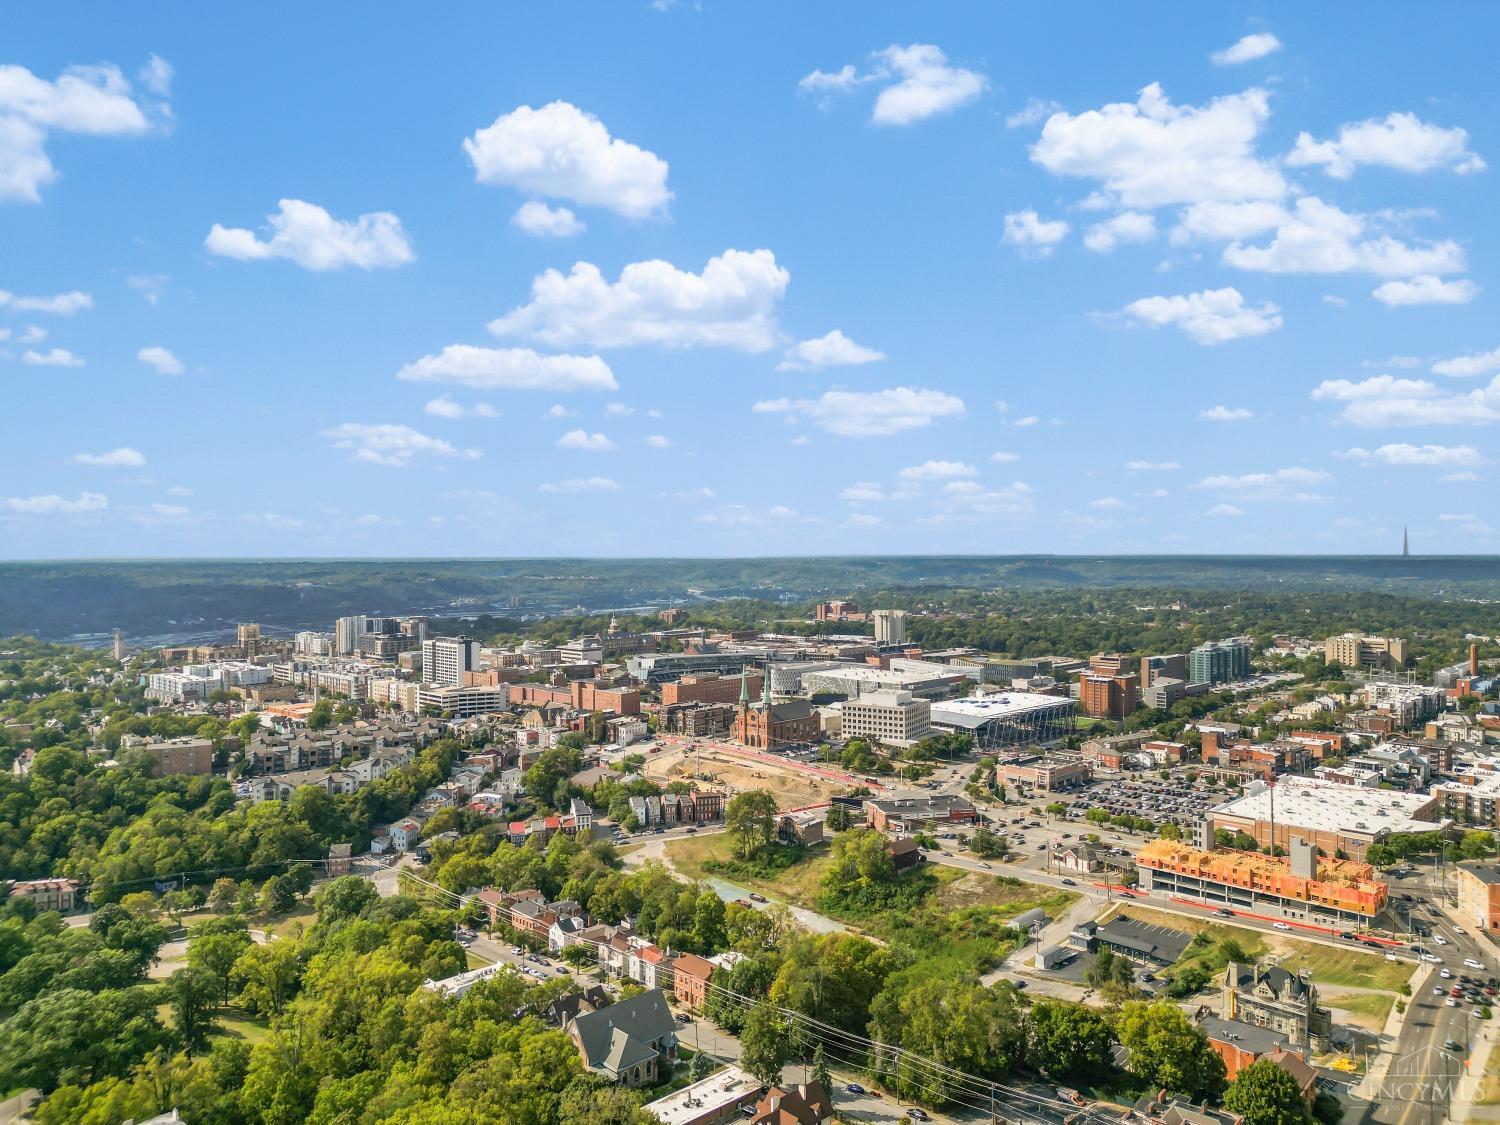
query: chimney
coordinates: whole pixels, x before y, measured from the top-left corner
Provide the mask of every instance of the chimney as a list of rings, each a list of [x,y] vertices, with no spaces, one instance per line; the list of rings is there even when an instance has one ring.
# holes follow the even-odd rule
[[[1479,673],[1478,648],[1477,643],[1471,643],[1469,650],[1468,669],[1470,678],[1477,678]]]

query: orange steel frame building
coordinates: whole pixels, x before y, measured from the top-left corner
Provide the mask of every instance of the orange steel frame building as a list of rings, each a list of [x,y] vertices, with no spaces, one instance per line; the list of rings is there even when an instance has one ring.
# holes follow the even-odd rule
[[[1291,861],[1248,851],[1201,851],[1170,840],[1155,840],[1144,845],[1136,857],[1137,871],[1143,885],[1207,902],[1251,909],[1259,903],[1293,916],[1341,918],[1352,915],[1369,921],[1378,915],[1388,906],[1389,885],[1377,879],[1372,865],[1350,860],[1316,859],[1316,878],[1293,873]]]

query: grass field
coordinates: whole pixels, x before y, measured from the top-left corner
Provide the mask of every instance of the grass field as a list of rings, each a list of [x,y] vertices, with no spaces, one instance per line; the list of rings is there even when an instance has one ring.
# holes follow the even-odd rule
[[[1252,957],[1263,958],[1274,954],[1279,965],[1294,973],[1307,968],[1318,987],[1361,987],[1397,991],[1413,975],[1413,966],[1405,962],[1388,962],[1379,954],[1311,942],[1190,916],[1185,916],[1130,904],[1128,913],[1147,922],[1191,934],[1204,932],[1216,940],[1232,938]],[[1198,959],[1198,954],[1191,950],[1181,963],[1189,964]],[[1104,918],[1121,908],[1115,907]]]
[[[1493,1044],[1486,1060],[1484,1073],[1480,1081],[1475,1100],[1477,1105],[1493,1105],[1500,1104],[1500,1050]]]
[[[739,872],[710,872],[702,866],[707,862],[733,863],[733,841],[727,833],[675,839],[666,843],[666,851],[672,862],[686,879],[718,878],[763,893],[768,897],[810,909],[815,909],[823,877],[833,861],[828,846],[819,847],[801,861],[777,873],[774,878],[762,878]]]
[[[1008,919],[1034,908],[1042,908],[1052,918],[1060,917],[1080,896],[1076,892],[1051,888],[1001,875],[978,874],[955,868],[932,865],[939,884],[936,901],[938,906],[948,909],[972,906],[994,907],[998,917]]]
[[[287,914],[275,916],[272,920],[262,923],[257,927],[278,937],[298,935],[316,921],[316,911],[310,901],[304,901]]]
[[[1395,997],[1387,993],[1341,993],[1335,990],[1320,990],[1319,996],[1323,1004],[1348,1014],[1354,1023],[1371,1031],[1378,1032],[1384,1027],[1395,1001]]]

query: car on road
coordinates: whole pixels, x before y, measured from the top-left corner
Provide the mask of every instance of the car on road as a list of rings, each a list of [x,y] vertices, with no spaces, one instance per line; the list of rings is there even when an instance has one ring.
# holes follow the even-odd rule
[[[692,1016],[687,1013],[677,1013],[674,1017],[677,1023],[687,1024],[692,1022]]]
[[[1431,953],[1425,951],[1419,954],[1420,960],[1430,963],[1441,964],[1441,958]]]
[[[1467,931],[1463,928],[1459,926],[1454,926],[1452,931],[1456,934],[1461,935],[1466,935]]]
[[[1440,986],[1433,986],[1433,995],[1441,996],[1445,994],[1444,988]]]
[[[865,1088],[858,1083],[848,1083],[845,1087],[845,1092],[856,1095],[863,1095],[867,1092]]]
[[[906,1112],[906,1117],[912,1120],[923,1121],[931,1121],[929,1115],[923,1110],[917,1107],[911,1107]]]
[[[1447,940],[1441,933],[1432,935],[1434,942],[1439,945],[1444,945],[1448,944]]]
[[[1448,1039],[1444,1041],[1444,1048],[1453,1052],[1462,1052],[1464,1049],[1464,1045],[1453,1039]]]
[[[1451,979],[1453,975],[1451,971],[1445,967],[1439,971],[1439,977],[1446,979]]]
[[[748,896],[751,901],[764,904],[768,902],[768,900],[765,896],[755,892],[751,892]]]
[[[1230,909],[1223,907],[1215,909],[1214,914],[1221,917],[1233,917],[1234,913]]]
[[[1292,928],[1287,923],[1280,921],[1273,922],[1273,928],[1284,931],[1288,931]]]
[[[1458,1007],[1459,1001],[1455,998],[1450,996],[1445,1001],[1446,1006],[1451,1007]]]
[[[1483,969],[1484,965],[1478,960],[1471,958],[1466,958],[1464,961],[1464,966],[1475,969]]]
[[[695,827],[691,826],[685,829],[687,834],[696,834],[699,830]]]

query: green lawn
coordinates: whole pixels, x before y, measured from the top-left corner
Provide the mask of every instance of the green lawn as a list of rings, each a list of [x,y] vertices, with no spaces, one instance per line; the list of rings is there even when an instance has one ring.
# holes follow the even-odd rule
[[[1307,968],[1317,986],[1376,988],[1397,992],[1415,971],[1409,962],[1385,962],[1383,955],[1275,935],[1207,919],[1181,915],[1128,904],[1129,915],[1144,921],[1190,934],[1205,933],[1216,941],[1232,937],[1252,959],[1275,953],[1279,965],[1294,973]],[[1205,950],[1201,947],[1190,949],[1179,962],[1177,968],[1202,961]],[[1101,920],[1123,908],[1116,906],[1101,916]]]
[[[1377,1032],[1383,1029],[1395,1002],[1395,996],[1384,993],[1340,993],[1335,990],[1321,990],[1319,999],[1325,1005],[1348,1013],[1362,1027]]]
[[[283,915],[277,915],[268,920],[251,924],[255,928],[259,928],[278,937],[298,935],[316,921],[316,910],[309,900],[300,903],[291,911]]]
[[[229,1008],[222,1011],[215,1016],[220,1029],[215,1034],[225,1038],[239,1038],[253,1044],[266,1036],[268,1032],[268,1022],[260,1017],[253,1016],[237,1009]]]
[[[733,841],[727,833],[704,836],[689,837],[668,841],[665,846],[671,861],[686,879],[702,879],[713,877],[760,892],[770,898],[814,910],[824,875],[833,861],[828,846],[817,847],[803,859],[767,878],[739,870],[707,871],[704,863],[720,863],[734,866]]]
[[[949,909],[970,906],[995,907],[995,916],[1007,920],[1034,908],[1043,909],[1053,920],[1068,910],[1080,896],[1075,892],[1023,881],[1009,876],[980,874],[945,866],[931,865],[938,880],[937,905]]]

